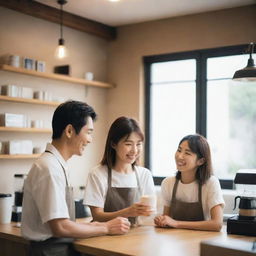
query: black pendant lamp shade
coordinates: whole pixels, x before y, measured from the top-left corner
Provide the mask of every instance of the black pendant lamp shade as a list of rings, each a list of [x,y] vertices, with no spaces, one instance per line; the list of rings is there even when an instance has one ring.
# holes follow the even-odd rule
[[[246,67],[240,70],[236,71],[233,77],[233,80],[244,81],[256,81],[256,67],[254,63],[254,58],[253,60],[252,55],[254,52],[254,43],[252,42],[249,44],[248,51],[250,55],[249,59]]]

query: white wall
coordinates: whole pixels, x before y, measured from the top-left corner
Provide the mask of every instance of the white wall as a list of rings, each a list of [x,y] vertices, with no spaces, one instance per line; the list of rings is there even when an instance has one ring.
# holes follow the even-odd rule
[[[123,115],[135,116],[143,125],[145,108],[144,95],[144,80],[143,57],[144,56],[173,53],[178,52],[219,47],[242,44],[248,44],[256,39],[256,21],[255,17],[256,9],[256,5],[244,7],[177,17],[166,19],[124,26],[119,27],[117,40],[112,41],[109,48],[110,54],[108,59],[107,72],[109,79],[117,84],[117,89],[108,91],[108,101],[111,103],[108,105],[109,123],[118,116]]]
[[[59,37],[59,25],[26,15],[4,8],[0,8],[0,55],[9,53],[45,61],[47,72],[52,72],[53,66],[58,65],[69,64],[71,67],[72,76],[82,78],[85,72],[89,71],[93,72],[95,76],[95,80],[105,81],[106,75],[107,45],[109,43],[103,39],[72,29],[64,27],[64,36],[69,53],[69,57],[66,61],[60,62],[54,58],[54,53]],[[85,184],[87,173],[89,169],[100,161],[102,154],[106,133],[106,120],[107,116],[106,107],[106,89],[87,87],[82,85],[28,76],[10,72],[0,71],[0,85],[7,84],[15,84],[21,86],[31,87],[35,90],[50,90],[54,96],[70,99],[85,101],[93,106],[99,117],[95,125],[94,139],[93,143],[87,147],[84,156],[80,157],[75,157],[69,161],[71,180],[74,186],[80,186]],[[13,177],[14,173],[27,173],[33,161],[34,160],[4,160],[0,159],[0,193],[11,193],[13,190]],[[48,106],[14,103],[0,102],[0,113],[8,112],[15,113],[28,114],[31,120],[36,119],[43,119],[45,123],[50,124],[54,107]],[[11,139],[32,139],[36,146],[45,146],[45,142],[50,141],[50,134],[40,134],[0,132],[0,141],[5,141]]]

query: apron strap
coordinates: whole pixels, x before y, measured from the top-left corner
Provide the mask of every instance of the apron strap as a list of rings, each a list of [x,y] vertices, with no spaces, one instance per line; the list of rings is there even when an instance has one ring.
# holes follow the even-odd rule
[[[66,186],[68,186],[68,182],[65,169],[64,167],[57,157],[56,158],[57,160],[60,164],[63,170],[66,182]],[[50,154],[54,155],[51,151],[47,150],[45,150],[46,153],[50,153]]]
[[[112,187],[112,171],[108,166],[108,186],[109,188]],[[135,166],[134,170],[136,178],[137,185],[140,195],[141,193],[141,188],[139,179],[138,174],[136,167]]]
[[[198,189],[198,200],[202,206],[202,187],[201,183],[198,183],[199,188]]]
[[[176,193],[178,185],[179,180],[176,178],[175,181],[174,187],[172,193],[172,197],[171,202],[173,202],[176,197]]]
[[[137,169],[138,168],[134,167],[135,175],[136,175],[137,185],[139,192],[140,195],[142,195],[142,193],[139,179]]]
[[[178,188],[178,181],[179,181],[176,177],[176,179],[172,193],[172,200],[170,201],[173,201],[176,196],[177,186]],[[202,186],[199,182],[198,185],[198,200],[202,205]]]
[[[62,164],[56,156],[50,151],[47,150],[44,152],[52,154],[57,160],[61,166],[63,170],[65,178],[66,184],[66,189],[65,187],[66,193],[66,201],[70,217],[71,220],[75,221],[75,204],[73,198],[73,189],[72,187],[68,185],[68,182],[64,166]]]
[[[112,174],[111,168],[108,167],[108,188],[112,187],[111,186]]]

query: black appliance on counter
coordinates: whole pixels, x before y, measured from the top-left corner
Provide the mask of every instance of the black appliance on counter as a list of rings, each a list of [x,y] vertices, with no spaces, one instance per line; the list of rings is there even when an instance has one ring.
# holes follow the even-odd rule
[[[26,177],[26,174],[15,174],[14,177],[14,204],[12,210],[12,216],[11,220],[14,222],[19,222],[21,221],[22,207],[23,195],[23,191],[24,181]]]
[[[84,186],[80,186],[79,188],[80,192],[79,199],[74,199],[75,203],[75,217],[78,218],[82,218],[89,217],[90,215],[89,210],[87,205],[86,207],[83,203],[84,194],[85,188]]]
[[[238,199],[240,200],[239,205],[239,214],[233,216],[227,219],[227,233],[230,234],[246,235],[251,236],[256,236],[256,169],[245,169],[238,171],[235,177],[234,184],[235,182],[238,191],[240,190],[241,195],[235,197],[234,208],[236,208],[236,204]]]

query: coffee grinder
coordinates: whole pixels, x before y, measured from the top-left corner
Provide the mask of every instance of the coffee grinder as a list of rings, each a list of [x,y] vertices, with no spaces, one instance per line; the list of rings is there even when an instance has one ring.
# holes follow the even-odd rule
[[[235,215],[231,217],[227,220],[227,233],[230,234],[246,235],[251,236],[256,236],[256,169],[244,169],[238,171],[235,177],[234,184],[235,182],[237,190],[239,195],[235,197],[234,206],[234,210],[236,207],[239,199],[239,204],[238,206],[239,210],[239,214]]]
[[[26,177],[26,174],[15,174],[14,177],[14,204],[12,210],[12,221],[15,222],[19,222],[21,221],[22,207],[23,195],[23,191],[24,181]]]

